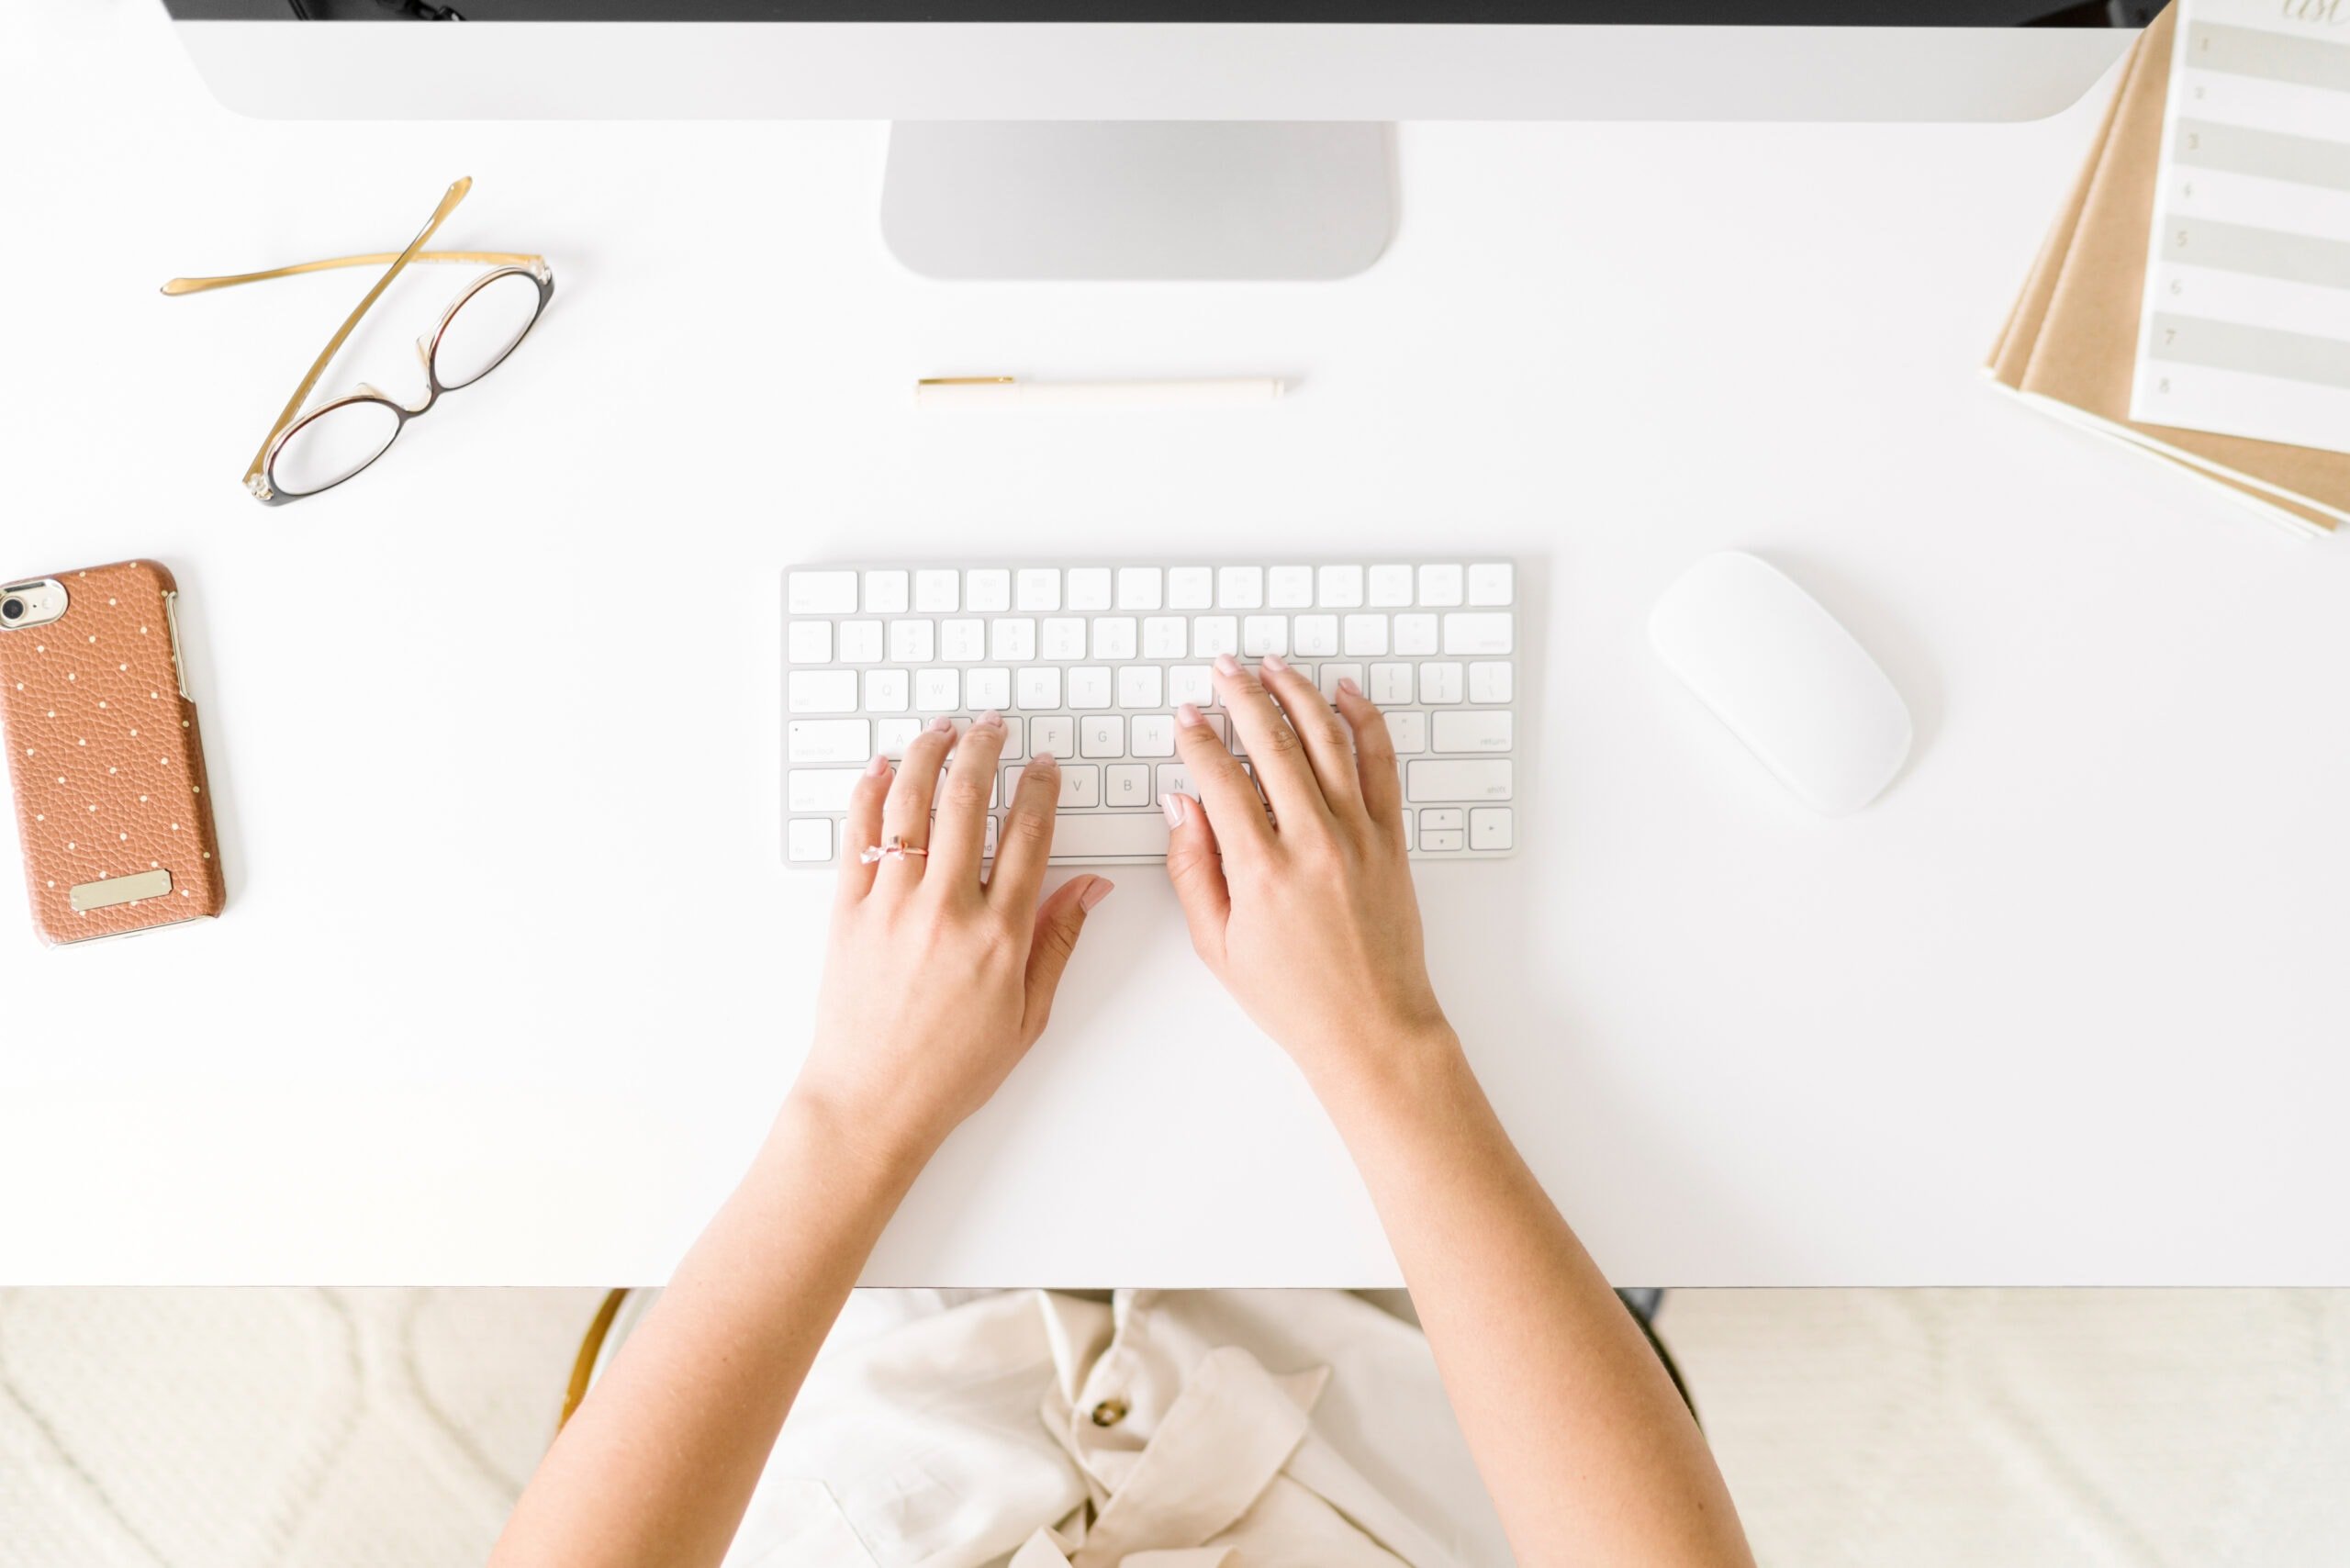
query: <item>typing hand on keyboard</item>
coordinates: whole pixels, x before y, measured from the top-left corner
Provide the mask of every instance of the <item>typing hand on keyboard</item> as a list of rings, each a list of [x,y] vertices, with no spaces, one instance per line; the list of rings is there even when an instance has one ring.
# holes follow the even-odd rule
[[[1396,1066],[1409,1057],[1441,1060],[1459,1051],[1427,978],[1418,911],[1404,842],[1403,786],[1394,746],[1382,712],[1349,678],[1338,683],[1336,713],[1316,689],[1277,656],[1266,656],[1255,676],[1225,655],[1214,665],[1215,692],[1254,764],[1254,781],[1194,706],[1178,708],[1178,745],[1197,792],[1170,794],[1165,812],[1173,830],[1168,866],[1199,956],[1258,1024],[1292,1055],[1324,1099],[1350,1092],[1362,1069]]]

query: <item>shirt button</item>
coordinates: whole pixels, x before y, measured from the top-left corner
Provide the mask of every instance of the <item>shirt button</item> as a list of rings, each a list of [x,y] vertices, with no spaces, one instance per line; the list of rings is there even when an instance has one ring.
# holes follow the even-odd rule
[[[1124,1419],[1129,1412],[1129,1406],[1120,1398],[1104,1399],[1090,1411],[1090,1418],[1097,1428],[1111,1428]]]

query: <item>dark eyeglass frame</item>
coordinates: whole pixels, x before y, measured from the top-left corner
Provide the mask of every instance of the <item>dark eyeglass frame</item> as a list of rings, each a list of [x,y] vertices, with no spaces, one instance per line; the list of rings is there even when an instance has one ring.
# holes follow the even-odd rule
[[[242,478],[246,488],[261,502],[274,506],[329,490],[370,468],[394,444],[407,423],[432,408],[442,394],[476,383],[503,364],[542,319],[554,293],[553,274],[543,256],[533,253],[425,251],[423,246],[470,190],[470,177],[454,182],[419,233],[402,252],[344,256],[241,274],[172,279],[162,291],[174,297],[319,271],[356,266],[386,265],[385,272],[327,343],[271,428]],[[495,269],[468,286],[442,314],[433,330],[417,342],[429,386],[423,402],[411,409],[368,384],[305,411],[304,405],[323,373],[355,328],[396,278],[412,262],[487,264]],[[397,422],[375,454],[329,483],[308,489],[287,489],[274,472],[278,456],[298,433],[326,415],[356,404],[375,404],[391,410]],[[443,383],[437,365],[437,352],[451,323],[468,302],[487,286],[511,276],[528,277],[537,288],[536,306],[530,319],[490,364],[458,383]]]

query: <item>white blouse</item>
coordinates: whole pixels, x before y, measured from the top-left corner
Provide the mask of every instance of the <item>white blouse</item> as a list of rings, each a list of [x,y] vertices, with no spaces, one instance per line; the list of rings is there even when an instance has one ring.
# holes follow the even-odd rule
[[[1511,1560],[1418,1330],[1360,1297],[1337,1291],[1121,1292],[1107,1300],[1046,1292],[857,1291],[812,1367],[775,1447],[728,1558],[733,1568],[1484,1568]]]

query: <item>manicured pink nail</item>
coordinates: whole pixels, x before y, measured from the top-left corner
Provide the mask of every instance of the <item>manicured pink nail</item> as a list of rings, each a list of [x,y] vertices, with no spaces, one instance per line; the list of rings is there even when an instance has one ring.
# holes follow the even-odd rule
[[[1002,722],[1001,713],[997,711],[990,709],[979,716],[974,722],[974,727],[1002,727]]]
[[[1200,726],[1203,722],[1203,716],[1195,704],[1187,701],[1178,705],[1176,714],[1180,725],[1186,728]]]
[[[1036,751],[1028,766],[1048,769],[1057,768],[1060,763],[1056,752],[1048,749]]]
[[[1219,673],[1228,676],[1237,676],[1240,672],[1240,667],[1237,660],[1228,653],[1218,654],[1214,663],[1214,667]]]
[[[1161,796],[1161,804],[1167,821],[1171,828],[1179,828],[1183,825],[1187,815],[1185,801],[1181,794],[1169,793]]]
[[[865,776],[868,778],[877,778],[884,775],[890,770],[890,759],[884,755],[876,755],[868,763],[865,770]]]
[[[942,715],[932,720],[926,728],[934,733],[952,734],[954,729],[953,721],[948,717]]]
[[[1353,678],[1341,678],[1337,684],[1338,689],[1343,693],[1360,698],[1362,694],[1360,687]]]
[[[1262,656],[1260,663],[1261,668],[1278,674],[1286,672],[1287,666],[1278,655],[1270,652]]]
[[[1079,896],[1079,902],[1081,910],[1090,912],[1113,890],[1115,885],[1104,879],[1094,878],[1091,885]]]

